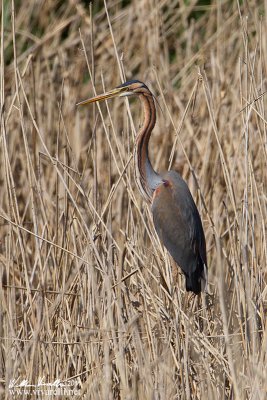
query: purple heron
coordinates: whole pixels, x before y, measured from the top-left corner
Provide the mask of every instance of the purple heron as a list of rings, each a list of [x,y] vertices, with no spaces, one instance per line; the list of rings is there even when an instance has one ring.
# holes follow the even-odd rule
[[[151,203],[151,208],[156,231],[160,239],[175,261],[179,265],[182,270],[186,280],[186,290],[198,294],[206,289],[207,275],[207,263],[205,237],[200,216],[195,203],[186,182],[182,178],[176,171],[168,171],[162,174],[157,173],[153,168],[149,158],[149,154],[148,147],[151,134],[156,122],[156,110],[153,96],[150,90],[143,82],[136,80],[132,80],[124,83],[111,91],[105,93],[78,103],[80,105],[96,102],[118,96],[138,96],[142,103],[144,115],[144,122],[136,138],[135,157],[136,182],[140,192],[147,202]]]

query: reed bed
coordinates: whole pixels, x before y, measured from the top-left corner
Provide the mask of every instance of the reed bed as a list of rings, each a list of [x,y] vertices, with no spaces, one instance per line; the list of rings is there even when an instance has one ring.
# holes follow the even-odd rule
[[[267,247],[266,234],[267,212],[267,150],[266,111],[267,15],[266,2],[152,0],[112,1],[16,1],[1,0],[1,44],[0,233],[0,396],[7,399],[63,398],[106,399],[266,399],[267,365]],[[156,170],[176,169],[188,183],[201,215],[206,236],[209,274],[209,294],[196,297],[186,293],[183,276],[159,241],[154,229],[149,205],[141,198],[134,180],[133,152],[136,132],[142,123],[142,111],[138,100],[117,99],[97,105],[76,108],[78,101],[113,88],[125,80],[137,78],[146,82],[157,98],[157,123],[150,142],[150,156]],[[65,394],[47,393],[47,384],[58,380],[65,386]],[[24,379],[34,387],[17,387]],[[37,381],[41,378],[44,384],[36,391]]]

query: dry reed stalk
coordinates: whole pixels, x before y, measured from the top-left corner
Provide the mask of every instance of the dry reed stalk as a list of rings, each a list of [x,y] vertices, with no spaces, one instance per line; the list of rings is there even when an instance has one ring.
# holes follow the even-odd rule
[[[243,4],[226,0],[202,6],[198,1],[95,1],[88,7],[81,1],[35,3],[29,0],[18,2],[2,0],[1,7],[0,107],[1,113],[0,164],[0,233],[0,344],[0,397],[8,399],[12,394],[8,387],[12,379],[27,380],[34,385],[41,376],[46,383],[59,379],[66,384],[72,380],[80,386],[78,398],[107,399],[239,399],[264,400],[266,396],[267,369],[266,275],[267,255],[266,224],[267,151],[266,114],[266,62],[267,56],[266,5],[256,0]],[[77,101],[116,86],[127,77],[143,79],[159,97],[158,120],[151,140],[150,155],[157,169],[176,168],[188,182],[202,216],[207,243],[211,296],[191,297],[184,291],[184,279],[160,243],[153,226],[149,206],[143,202],[134,182],[132,157],[136,132],[142,121],[139,103],[118,99],[97,106],[79,110],[75,106]],[[32,395],[16,393],[18,398],[36,398]]]

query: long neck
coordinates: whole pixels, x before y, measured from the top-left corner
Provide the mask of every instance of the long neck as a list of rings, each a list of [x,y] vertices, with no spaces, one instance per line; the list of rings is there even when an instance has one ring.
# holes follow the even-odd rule
[[[139,96],[143,106],[144,114],[144,120],[143,125],[138,133],[136,140],[135,159],[135,166],[136,179],[138,187],[141,193],[146,200],[150,202],[152,198],[153,192],[161,180],[159,175],[155,171],[152,166],[149,158],[148,147],[150,136],[153,129],[155,125],[156,119],[156,111],[154,101],[152,96],[147,96],[140,94]]]

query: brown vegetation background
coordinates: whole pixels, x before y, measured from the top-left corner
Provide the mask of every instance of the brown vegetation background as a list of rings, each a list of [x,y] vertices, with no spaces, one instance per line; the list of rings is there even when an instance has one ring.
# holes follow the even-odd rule
[[[262,1],[133,0],[129,1],[65,1],[1,0],[1,49],[0,228],[0,398],[44,398],[42,394],[12,392],[8,386],[13,378],[18,383],[25,379],[35,385],[40,376],[47,382],[59,381],[76,387],[79,393],[77,399],[266,399],[267,381],[266,269],[267,261],[266,225],[267,221],[267,144],[266,121],[267,3]],[[194,297],[185,292],[184,278],[160,243],[154,230],[149,207],[141,198],[134,181],[132,156],[136,131],[142,122],[142,111],[138,100],[119,99],[78,109],[75,105],[78,101],[113,88],[125,80],[135,78],[145,81],[158,99],[157,122],[150,144],[150,155],[156,170],[177,169],[188,183],[200,211],[206,236],[209,272],[209,295]],[[46,398],[68,398],[52,396]]]

